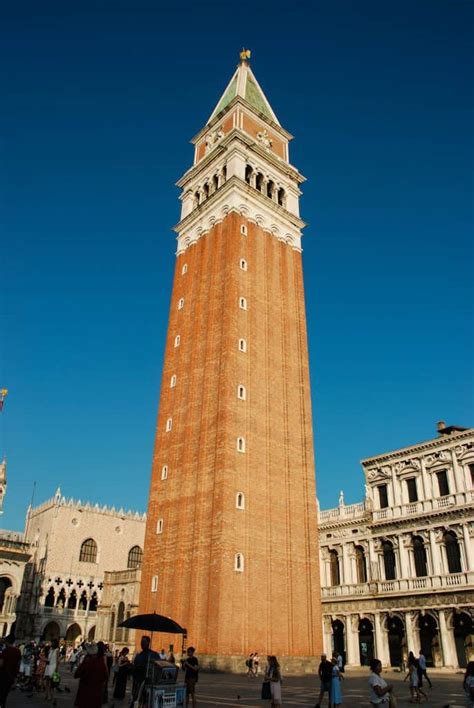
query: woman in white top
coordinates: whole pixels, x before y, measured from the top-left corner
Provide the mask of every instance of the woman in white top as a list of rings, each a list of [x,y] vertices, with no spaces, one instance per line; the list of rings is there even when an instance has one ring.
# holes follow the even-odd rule
[[[48,654],[47,663],[44,673],[45,685],[45,700],[52,700],[52,678],[58,667],[59,649],[59,643],[57,639],[53,639],[51,642],[51,646]]]
[[[379,659],[373,659],[370,663],[371,674],[368,681],[370,690],[370,701],[372,706],[383,706],[387,707],[390,699],[389,696],[393,689],[392,685],[387,683],[380,675],[382,670],[382,665]]]

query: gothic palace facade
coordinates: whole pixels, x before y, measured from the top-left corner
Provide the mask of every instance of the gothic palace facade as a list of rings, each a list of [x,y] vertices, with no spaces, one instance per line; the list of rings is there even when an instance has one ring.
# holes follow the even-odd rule
[[[326,652],[336,648],[343,654],[349,666],[366,665],[373,656],[380,658],[384,665],[400,666],[409,652],[423,649],[430,666],[461,667],[474,658],[473,620],[474,616],[474,430],[439,423],[436,439],[363,460],[362,464],[366,482],[365,501],[345,506],[342,492],[337,508],[319,511],[324,643]]]

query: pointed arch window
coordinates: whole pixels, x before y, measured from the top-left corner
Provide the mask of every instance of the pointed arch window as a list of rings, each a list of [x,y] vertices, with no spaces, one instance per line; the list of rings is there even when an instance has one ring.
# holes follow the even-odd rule
[[[241,453],[245,453],[246,449],[246,447],[245,438],[241,437],[238,437],[237,440],[237,451]]]
[[[245,236],[249,235],[248,234],[247,226],[243,224],[242,224],[240,228],[240,233]]]
[[[240,309],[247,310],[247,301],[245,297],[240,297],[239,300],[239,305]]]
[[[161,472],[161,480],[166,480],[168,477],[168,465],[163,465]]]
[[[241,338],[239,341],[238,347],[240,352],[246,353],[247,351],[247,343],[245,339]]]
[[[414,536],[412,541],[414,557],[415,571],[417,577],[425,577],[428,575],[427,568],[427,558],[426,549],[423,540],[420,536]]]
[[[163,526],[164,526],[162,517],[161,518],[157,520],[156,534],[162,534],[163,532]]]
[[[446,554],[449,573],[458,573],[462,572],[460,549],[458,540],[456,534],[452,531],[447,531],[444,535],[444,539],[446,550]]]
[[[240,262],[240,269],[244,271],[247,271],[248,267],[247,265],[247,261],[245,259],[241,259]]]
[[[98,550],[97,543],[91,538],[84,540],[81,546],[80,553],[79,561],[82,562],[96,563],[97,559],[97,554]]]
[[[176,375],[172,375],[170,381],[170,388],[174,388],[175,387],[177,382],[177,378]]]
[[[329,551],[330,557],[330,574],[331,586],[336,586],[340,585],[340,570],[339,557],[338,552],[334,549]]]
[[[239,384],[237,388],[237,397],[241,400],[246,400],[246,387],[241,384]]]
[[[170,432],[172,429],[172,418],[168,418],[166,422],[165,430],[166,432]]]
[[[236,508],[241,510],[245,509],[245,496],[243,492],[238,492],[236,495]]]
[[[183,275],[187,273],[188,267],[186,263],[182,265],[181,274]]]
[[[55,594],[54,587],[50,587],[50,588],[47,594],[46,593],[45,601],[44,603],[45,607],[54,607],[55,601]]]
[[[244,557],[242,553],[237,553],[236,555],[235,553],[234,564],[234,570],[238,572],[243,572],[244,570]]]
[[[174,346],[175,348],[179,346],[180,344],[180,335],[176,335],[174,342]]]
[[[395,555],[393,545],[390,541],[386,541],[382,544],[383,560],[384,560],[385,578],[387,580],[391,580],[396,579],[396,568]]]
[[[178,302],[178,310],[179,310],[183,309],[184,305],[184,298],[180,298]]]
[[[141,568],[143,552],[141,547],[135,544],[129,551],[128,556],[127,569],[137,569]]]

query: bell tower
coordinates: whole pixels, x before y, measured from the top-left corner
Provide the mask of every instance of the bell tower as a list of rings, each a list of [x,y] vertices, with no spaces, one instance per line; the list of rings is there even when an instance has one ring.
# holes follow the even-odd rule
[[[322,642],[317,519],[311,403],[301,251],[302,222],[299,213],[301,174],[289,163],[288,146],[292,136],[282,127],[249,66],[250,51],[242,51],[238,67],[204,128],[194,138],[194,164],[180,180],[181,218],[176,227],[177,251],[154,453],[143,564],[140,611],[164,613],[186,627],[202,663],[230,670],[242,667],[242,656],[255,650],[284,657],[283,666],[299,670],[322,651]]]

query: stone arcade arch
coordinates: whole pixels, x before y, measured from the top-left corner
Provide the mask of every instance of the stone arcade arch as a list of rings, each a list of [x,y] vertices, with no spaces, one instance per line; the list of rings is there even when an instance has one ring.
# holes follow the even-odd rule
[[[403,657],[405,649],[405,629],[403,621],[398,615],[387,616],[386,624],[389,652],[390,666],[395,667],[401,667],[403,663]]]
[[[76,623],[72,623],[68,628],[66,632],[65,638],[67,643],[70,644],[76,643],[76,641],[82,634],[81,627]]]
[[[472,651],[474,636],[474,629],[472,617],[466,612],[458,612],[454,611],[452,619],[455,645],[458,664],[460,668],[466,668],[470,654]]]
[[[360,662],[361,666],[369,665],[370,661],[374,658],[374,634],[372,621],[366,618],[362,618],[359,622],[359,646]]]
[[[430,613],[419,614],[418,623],[420,642],[420,647],[423,651],[428,666],[436,666],[436,655],[440,656],[440,647],[437,621]]]
[[[2,576],[0,579],[0,614],[4,612],[5,606],[6,596],[8,592],[12,587],[12,581],[7,576]]]
[[[345,629],[344,624],[341,620],[337,619],[332,622],[333,648],[333,650],[338,652],[343,658],[343,663],[346,664],[345,637]]]
[[[42,640],[46,641],[50,641],[55,638],[59,640],[60,634],[60,628],[58,623],[54,621],[49,621],[44,627],[42,631],[41,636]]]

